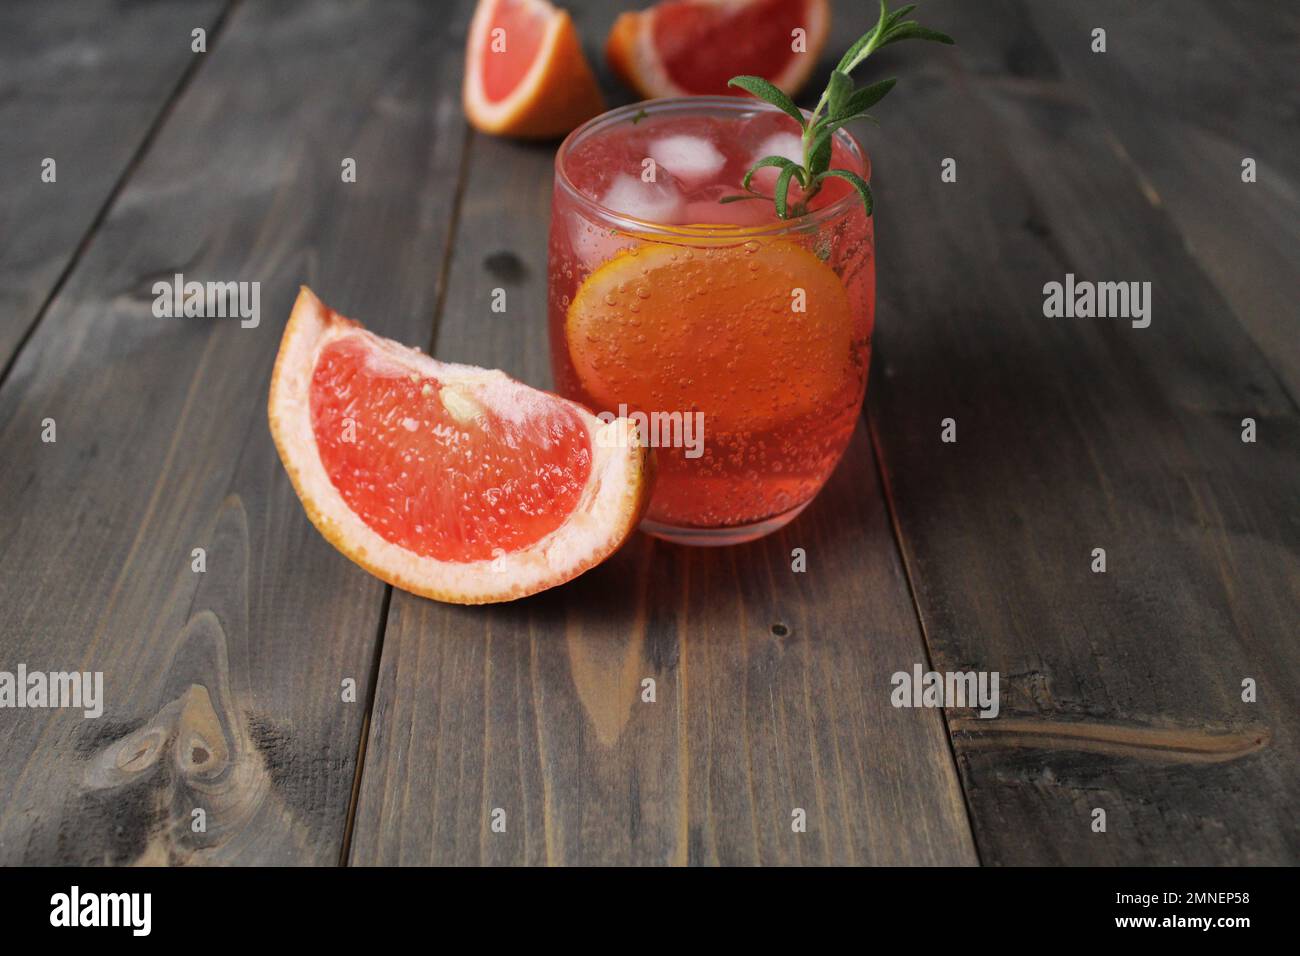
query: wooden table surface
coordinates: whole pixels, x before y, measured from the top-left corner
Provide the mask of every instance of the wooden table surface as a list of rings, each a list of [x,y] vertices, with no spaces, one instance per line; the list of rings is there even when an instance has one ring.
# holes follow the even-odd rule
[[[469,2],[19,2],[0,5],[0,669],[103,671],[106,707],[98,720],[68,710],[0,709],[0,863],[1271,864],[1300,862],[1300,629],[1300,352],[1295,300],[1300,252],[1300,99],[1294,79],[1300,16],[1290,4],[1104,0],[925,0],[921,20],[958,37],[957,49],[902,44],[874,56],[869,75],[903,78],[865,137],[877,190],[878,326],[865,414],[845,459],[817,501],[786,530],[747,546],[692,551],[638,536],[612,560],[571,584],[513,604],[465,609],[393,591],[340,556],[308,524],[266,430],[265,394],[283,323],[300,282],[383,334],[548,387],[545,244],[555,144],[523,145],[470,132],[458,104]],[[154,319],[152,284],[177,272],[195,280],[260,281],[262,322]],[[1151,282],[1153,322],[1044,318],[1042,286],[1065,278]],[[891,674],[914,669],[998,671],[1001,714],[891,706]],[[613,103],[628,101],[598,61],[617,4],[588,2],[574,16]],[[875,16],[838,2],[827,62]],[[508,289],[509,313],[490,310],[491,288]],[[942,159],[957,159],[957,182],[940,182]],[[940,441],[942,419],[956,420],[957,443]],[[43,158],[56,159],[57,181],[40,181]],[[1091,52],[1095,27],[1107,30],[1107,52]],[[193,29],[206,29],[206,53],[191,52]]]

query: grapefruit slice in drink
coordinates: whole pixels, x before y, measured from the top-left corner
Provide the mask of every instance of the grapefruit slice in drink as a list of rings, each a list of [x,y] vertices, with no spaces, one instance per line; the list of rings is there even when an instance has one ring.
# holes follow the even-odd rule
[[[442,601],[471,604],[511,600],[574,578],[615,551],[636,527],[649,495],[648,452],[628,418],[604,422],[577,404],[516,382],[502,372],[442,362],[373,333],[331,310],[304,286],[285,329],[272,378],[269,401],[270,429],[284,466],[310,519],[329,542],[364,569],[396,587]]]
[[[847,290],[833,269],[808,250],[787,240],[736,242],[745,232],[718,226],[713,244],[686,249],[669,243],[647,243],[610,259],[583,282],[567,311],[565,336],[573,369],[590,400],[612,409],[623,403],[635,411],[698,409],[705,413],[705,427],[720,435],[759,431],[829,408],[854,387],[853,314]],[[792,293],[798,288],[806,311],[792,311]]]
[[[827,39],[830,17],[826,0],[665,0],[643,11],[622,14],[616,21],[606,44],[606,58],[613,72],[645,98],[737,93],[726,81],[739,74],[762,76],[792,96],[806,82]]]
[[[479,0],[468,34],[462,104],[471,123],[482,132],[526,138],[550,138],[562,136],[586,120],[604,111],[604,101],[569,14],[542,0]]]

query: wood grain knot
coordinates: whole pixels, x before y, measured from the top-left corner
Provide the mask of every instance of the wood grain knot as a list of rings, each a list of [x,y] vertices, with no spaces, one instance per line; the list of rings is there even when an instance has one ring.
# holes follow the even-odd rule
[[[521,258],[512,251],[506,250],[500,250],[491,253],[484,258],[483,265],[494,278],[510,283],[516,283],[524,279],[527,273],[527,268]]]

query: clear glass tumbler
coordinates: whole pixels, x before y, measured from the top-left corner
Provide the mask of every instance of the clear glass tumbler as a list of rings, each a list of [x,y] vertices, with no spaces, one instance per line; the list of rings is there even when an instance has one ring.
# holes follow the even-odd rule
[[[782,221],[767,198],[719,203],[724,196],[741,194],[741,177],[757,157],[774,152],[798,156],[800,127],[786,113],[751,100],[728,97],[690,97],[638,103],[602,114],[571,133],[557,152],[549,246],[548,318],[553,371],[558,392],[602,415],[632,415],[656,451],[657,479],[642,530],[677,542],[724,545],[757,538],[791,521],[819,491],[839,460],[852,434],[866,388],[874,314],[874,251],[872,221],[850,186],[836,179],[807,201],[793,187],[790,201],[802,214]],[[834,136],[832,164],[869,179],[869,161],[853,137],[842,129]],[[755,175],[751,189],[769,195],[778,171],[768,168]]]

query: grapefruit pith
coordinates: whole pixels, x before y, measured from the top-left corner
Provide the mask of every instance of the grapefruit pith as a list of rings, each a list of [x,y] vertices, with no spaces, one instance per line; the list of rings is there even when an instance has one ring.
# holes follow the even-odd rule
[[[605,46],[610,69],[645,98],[736,93],[726,82],[735,75],[761,75],[792,96],[806,82],[826,41],[830,18],[826,0],[665,0],[643,11],[622,14],[616,21]]]
[[[463,104],[467,117],[476,128],[487,133],[528,138],[549,138],[562,136],[581,123],[604,111],[604,101],[569,14],[542,0],[479,0],[468,35],[463,86]]]
[[[647,449],[639,443],[635,425],[626,418],[605,423],[579,405],[515,381],[502,372],[442,362],[374,334],[331,310],[304,286],[286,326],[271,383],[269,407],[270,428],[282,462],[311,521],[335,547],[370,573],[404,590],[443,601],[470,604],[508,600],[534,593],[576,577],[615,551],[636,526],[648,497]]]

